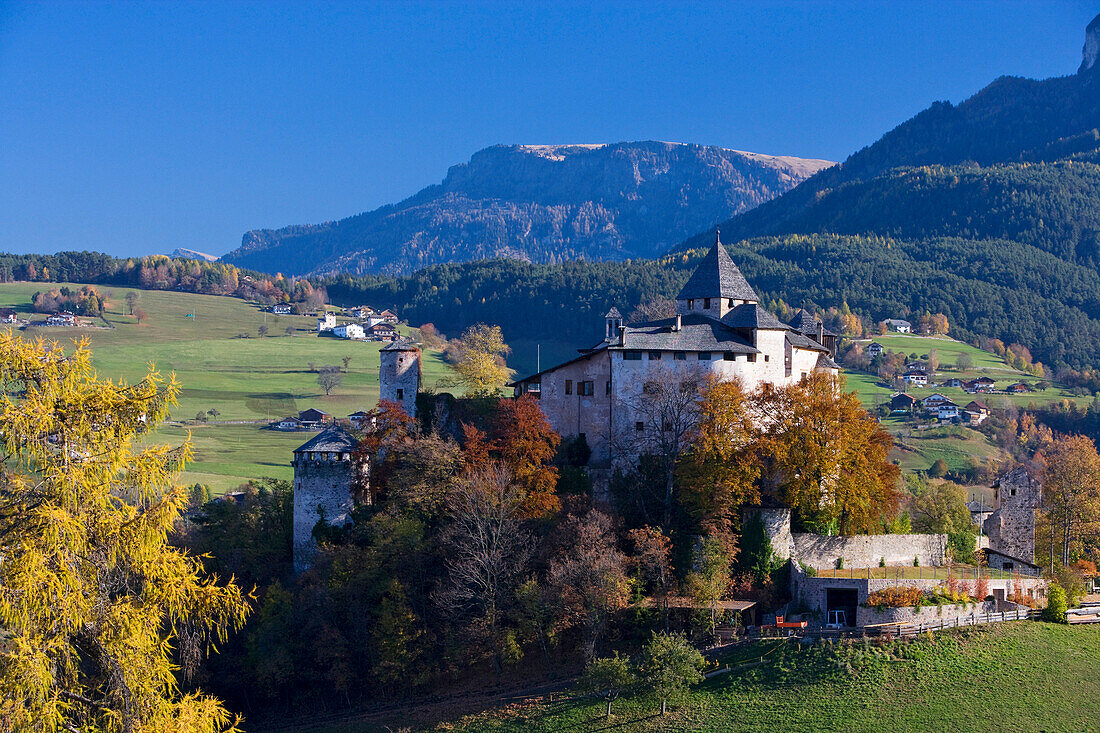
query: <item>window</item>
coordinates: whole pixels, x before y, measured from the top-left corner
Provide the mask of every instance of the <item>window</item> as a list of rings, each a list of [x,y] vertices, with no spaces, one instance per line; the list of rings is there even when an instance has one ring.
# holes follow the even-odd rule
[[[641,351],[623,351],[623,360],[641,360]]]
[[[1014,568],[1014,563],[1010,562],[1005,562],[1002,566],[1001,570],[1013,570]]]
[[[660,384],[655,381],[648,381],[643,384],[643,394],[656,394],[660,392]]]
[[[733,352],[723,352],[723,360],[728,361],[736,361],[736,354]]]
[[[610,396],[611,392],[611,381],[607,379],[605,389],[605,394]]]
[[[680,361],[686,360],[686,352],[674,352],[674,359]]]
[[[756,354],[751,354],[751,353],[747,355],[747,361],[750,362],[756,362]]]
[[[578,383],[578,394],[585,396],[592,396],[594,393],[594,381],[584,381]]]
[[[644,432],[644,422],[642,421],[637,421],[635,424],[635,430],[638,432]]]
[[[711,360],[711,352],[699,352],[698,356],[698,360],[703,361],[707,361]]]
[[[1013,487],[1010,491],[1011,496],[1016,496],[1016,489],[1014,488]]]
[[[770,360],[770,356],[766,354],[764,356],[764,361],[767,362]]]
[[[397,401],[398,400],[403,400],[404,398],[404,391],[402,388],[398,388],[396,392]]]
[[[704,301],[703,309],[708,311],[711,307],[711,299],[709,298],[705,298]]]
[[[572,395],[572,390],[573,384],[572,380],[565,380],[565,395]]]
[[[694,307],[694,299],[688,299],[687,304],[688,302],[688,309],[693,311]]]
[[[728,299],[728,307],[731,308],[735,307],[735,302],[733,298],[729,298],[731,299]]]
[[[652,361],[656,360],[660,360],[662,355],[660,351],[648,351],[648,359]]]

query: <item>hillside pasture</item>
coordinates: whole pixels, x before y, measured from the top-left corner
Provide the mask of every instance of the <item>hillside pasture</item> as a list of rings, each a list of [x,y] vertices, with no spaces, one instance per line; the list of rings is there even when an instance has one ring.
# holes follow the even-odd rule
[[[338,417],[374,407],[378,397],[379,343],[349,341],[315,334],[316,321],[313,317],[270,314],[255,304],[234,298],[141,289],[137,305],[148,315],[142,323],[127,313],[126,289],[99,288],[109,295],[103,319],[87,319],[93,326],[85,328],[33,326],[45,316],[31,313],[31,299],[36,291],[66,285],[47,283],[0,283],[0,307],[10,307],[33,322],[23,335],[55,340],[67,347],[78,338],[87,338],[93,353],[93,363],[101,377],[131,381],[141,378],[151,363],[164,375],[174,373],[182,389],[169,423],[153,436],[177,446],[191,433],[196,450],[195,460],[180,480],[207,483],[216,492],[226,491],[249,479],[261,476],[291,478],[291,450],[311,437],[311,433],[282,433],[265,428],[268,422],[314,406]],[[343,383],[326,398],[309,364],[342,366],[345,355],[351,357]],[[423,383],[430,387],[446,380],[451,372],[437,351],[424,353]],[[196,414],[216,410],[207,423],[195,423]],[[259,337],[260,326],[267,326],[267,336]]]

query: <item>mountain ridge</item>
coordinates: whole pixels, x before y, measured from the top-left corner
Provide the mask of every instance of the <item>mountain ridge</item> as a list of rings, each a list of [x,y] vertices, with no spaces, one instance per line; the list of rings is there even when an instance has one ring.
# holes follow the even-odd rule
[[[239,248],[222,257],[223,261],[254,269],[291,274],[404,274],[432,264],[510,257],[537,262],[559,262],[572,259],[614,260],[659,254],[689,234],[775,197],[833,162],[763,154],[695,144],[645,141],[562,145],[497,145],[475,152],[468,161],[450,167],[444,179],[396,203],[336,221],[246,232]]]

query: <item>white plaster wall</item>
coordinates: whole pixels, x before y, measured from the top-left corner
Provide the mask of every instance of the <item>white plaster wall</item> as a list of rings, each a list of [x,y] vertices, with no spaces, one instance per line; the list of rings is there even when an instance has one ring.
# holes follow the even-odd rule
[[[384,351],[380,352],[380,369],[379,374],[380,398],[401,404],[406,413],[413,417],[416,417],[416,396],[419,389],[420,359],[421,355],[419,350],[403,351]],[[403,390],[402,397],[398,400],[397,389]]]

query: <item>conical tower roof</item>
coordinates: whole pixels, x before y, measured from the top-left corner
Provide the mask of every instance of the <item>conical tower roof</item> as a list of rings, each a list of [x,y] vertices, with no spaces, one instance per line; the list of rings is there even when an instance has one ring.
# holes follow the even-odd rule
[[[677,300],[697,299],[718,297],[759,302],[759,298],[737,267],[720,241],[720,234],[716,232],[715,242],[680,292],[677,296]]]

